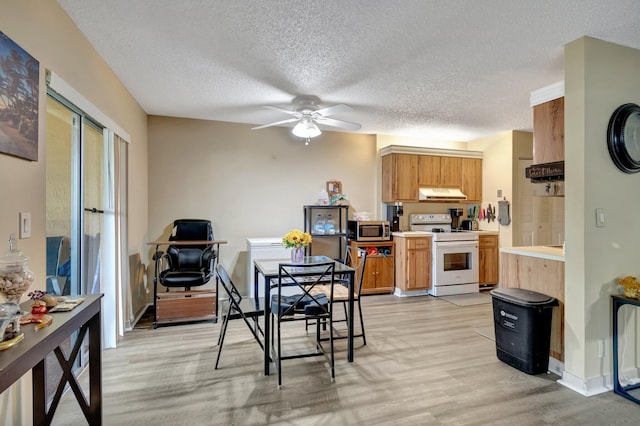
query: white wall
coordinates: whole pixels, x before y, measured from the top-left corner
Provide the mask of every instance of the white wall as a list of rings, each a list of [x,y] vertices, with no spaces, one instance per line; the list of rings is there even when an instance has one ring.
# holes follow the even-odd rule
[[[566,299],[565,322],[565,382],[584,393],[596,393],[612,372],[611,345],[611,321],[610,294],[616,291],[615,279],[627,275],[639,275],[640,232],[637,223],[637,213],[640,209],[640,174],[624,174],[616,168],[609,155],[606,142],[607,127],[610,116],[617,107],[628,102],[640,103],[640,88],[637,71],[640,67],[640,51],[586,37],[568,44],[565,48],[565,132],[566,252],[565,289]],[[595,208],[606,208],[606,227],[595,227]],[[598,343],[599,339],[604,339],[606,351],[604,359],[599,358]]]
[[[342,184],[343,193],[347,195],[353,211],[374,211],[379,195],[375,189],[375,169],[376,159],[375,140],[373,136],[326,131],[307,146],[299,139],[292,136],[289,128],[276,127],[251,131],[251,125],[151,116],[149,120],[149,234],[151,239],[168,237],[173,220],[180,218],[199,218],[212,220],[215,238],[229,241],[221,249],[221,261],[232,273],[234,281],[243,289],[246,278],[246,238],[251,237],[280,237],[293,228],[303,229],[303,205],[316,203],[319,194],[326,186],[327,180],[339,180]]]

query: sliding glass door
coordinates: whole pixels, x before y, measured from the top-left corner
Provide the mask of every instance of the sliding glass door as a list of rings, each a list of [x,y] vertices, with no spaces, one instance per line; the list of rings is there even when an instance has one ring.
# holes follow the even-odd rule
[[[47,99],[47,237],[62,236],[63,248],[56,274],[62,295],[75,295],[104,293],[103,306],[104,347],[114,347],[116,343],[116,297],[115,256],[116,236],[114,218],[114,176],[113,133],[51,90]]]
[[[82,239],[81,243],[82,249],[82,261],[80,286],[76,290],[83,294],[94,294],[101,293],[102,287],[100,269],[101,242],[105,210],[104,201],[103,180],[106,168],[105,159],[104,138],[102,129],[98,130],[91,125],[83,123],[81,134],[83,138],[82,151],[82,178],[80,182],[82,189]]]

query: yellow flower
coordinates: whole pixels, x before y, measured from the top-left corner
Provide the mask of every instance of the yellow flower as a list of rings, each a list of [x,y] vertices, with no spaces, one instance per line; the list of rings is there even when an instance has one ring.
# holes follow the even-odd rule
[[[282,245],[288,248],[301,247],[305,247],[312,242],[312,238],[310,234],[297,229],[293,229],[286,233],[282,240]]]

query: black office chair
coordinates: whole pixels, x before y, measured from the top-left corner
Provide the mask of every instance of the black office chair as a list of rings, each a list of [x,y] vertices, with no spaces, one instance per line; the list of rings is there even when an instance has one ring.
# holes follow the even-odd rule
[[[217,257],[217,252],[211,244],[195,244],[191,245],[169,245],[165,253],[159,251],[154,256],[156,263],[156,276],[153,281],[155,285],[160,284],[168,288],[182,287],[186,290],[206,284],[214,274]],[[169,237],[169,241],[210,241],[214,239],[211,221],[195,219],[180,219],[174,221],[173,234]]]
[[[264,315],[264,298],[258,298],[258,299],[242,297],[235,286],[229,275],[222,265],[219,264],[217,268],[217,276],[219,281],[227,295],[227,300],[223,302],[223,319],[220,333],[218,341],[218,349],[215,367],[217,370],[220,358],[229,320],[242,318],[263,351],[264,347],[262,340],[265,334],[259,324],[258,318]],[[253,323],[250,323],[249,318],[253,319]]]
[[[208,283],[215,273],[215,267],[218,257],[218,252],[213,244],[190,244],[190,242],[214,240],[211,221],[196,219],[180,219],[174,221],[174,226],[169,241],[183,241],[189,244],[177,244],[168,246],[166,252],[158,251],[153,256],[155,263],[154,286],[154,328],[158,326],[158,321],[181,322],[206,317],[214,317],[215,303],[209,305],[209,301],[216,296],[210,296],[206,301],[200,300],[192,289]],[[178,298],[189,299],[190,307],[181,302],[164,297],[174,295]],[[161,296],[158,292],[158,285],[166,286],[166,293]],[[162,315],[159,315],[159,303],[162,303]],[[185,289],[183,293],[173,291],[181,288]],[[166,315],[165,319],[161,318]]]
[[[270,283],[272,290],[270,303],[271,315],[271,337],[272,357],[278,371],[278,389],[282,387],[282,361],[291,359],[318,356],[324,356],[329,363],[331,380],[333,382],[335,378],[334,347],[333,334],[333,310],[330,301],[333,294],[332,290],[335,277],[335,262],[327,262],[311,264],[279,264],[279,276]],[[316,325],[315,348],[313,352],[282,354],[282,324],[295,321],[306,321],[314,320]],[[321,334],[321,325],[325,321],[329,327],[329,351],[322,345]],[[330,288],[329,296],[322,294],[312,294],[315,286],[324,284]],[[283,289],[293,289],[294,295],[283,295]],[[273,330],[277,327],[277,335]],[[273,343],[277,336],[277,344]]]

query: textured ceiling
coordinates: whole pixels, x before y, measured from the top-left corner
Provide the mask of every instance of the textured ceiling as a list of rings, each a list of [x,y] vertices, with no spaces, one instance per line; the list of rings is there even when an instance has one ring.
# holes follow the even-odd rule
[[[57,0],[148,114],[247,123],[258,125],[290,118],[283,113],[265,108],[265,104],[287,106],[297,94],[320,96],[322,107],[340,103],[349,104],[354,110],[334,117],[363,124],[360,133],[397,135],[465,141],[508,130],[530,130],[532,126],[529,92],[564,79],[563,45],[585,35],[640,49],[640,1],[636,0],[319,0],[107,0]]]

